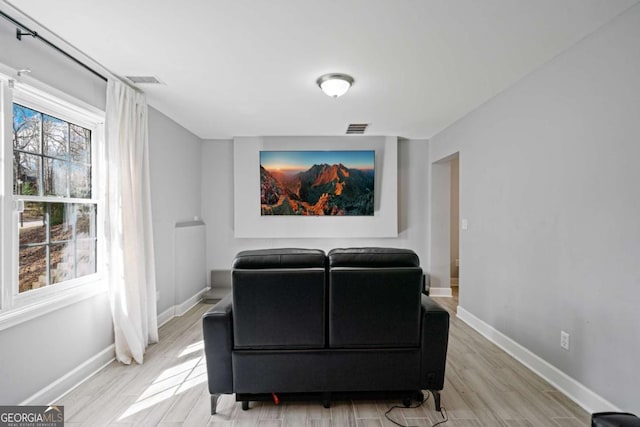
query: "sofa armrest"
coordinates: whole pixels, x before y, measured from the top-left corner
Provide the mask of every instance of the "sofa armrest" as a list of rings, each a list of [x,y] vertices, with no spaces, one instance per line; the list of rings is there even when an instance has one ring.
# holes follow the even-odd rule
[[[442,390],[444,383],[444,377],[446,362],[446,356],[448,343],[449,323],[449,313],[431,298],[423,294],[421,302],[422,308],[421,341],[421,388],[431,390]]]
[[[207,367],[209,391],[212,394],[233,392],[232,359],[233,340],[232,319],[232,296],[228,295],[220,301],[206,313],[202,316],[203,324],[203,330],[204,348]]]

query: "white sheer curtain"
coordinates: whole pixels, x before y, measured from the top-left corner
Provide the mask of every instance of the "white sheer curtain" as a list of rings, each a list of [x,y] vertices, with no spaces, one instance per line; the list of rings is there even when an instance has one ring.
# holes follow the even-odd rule
[[[158,342],[155,274],[151,214],[148,149],[147,103],[143,94],[115,79],[109,79],[107,87],[106,128],[106,142],[103,152],[104,159],[103,175],[105,208],[104,209],[107,259],[107,273],[110,290],[110,298],[115,334],[116,359],[128,365],[133,360],[142,364],[145,350],[149,343]]]

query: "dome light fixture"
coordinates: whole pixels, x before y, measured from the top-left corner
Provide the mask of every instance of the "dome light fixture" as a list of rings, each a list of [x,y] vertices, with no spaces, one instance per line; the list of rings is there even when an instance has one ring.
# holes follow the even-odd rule
[[[354,82],[354,79],[349,75],[338,73],[331,73],[320,76],[317,80],[318,85],[326,95],[336,98],[345,94]]]

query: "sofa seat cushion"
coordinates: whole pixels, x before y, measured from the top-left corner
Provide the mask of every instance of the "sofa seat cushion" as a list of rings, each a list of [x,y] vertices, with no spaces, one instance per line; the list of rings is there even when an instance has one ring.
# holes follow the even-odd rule
[[[416,253],[411,250],[394,248],[366,247],[361,248],[339,248],[331,250],[328,255],[329,263],[329,267],[351,267],[374,268],[397,267],[420,267],[420,262]]]
[[[237,254],[233,262],[233,269],[258,269],[281,268],[324,268],[325,264],[325,254],[322,250],[293,248],[281,248],[279,249],[270,249],[242,251]]]

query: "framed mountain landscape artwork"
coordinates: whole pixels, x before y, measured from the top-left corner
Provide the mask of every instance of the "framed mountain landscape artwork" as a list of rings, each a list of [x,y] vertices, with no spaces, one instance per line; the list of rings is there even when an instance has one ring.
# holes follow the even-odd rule
[[[347,216],[373,216],[374,210],[375,150],[366,151],[260,151],[260,195],[261,215]]]

